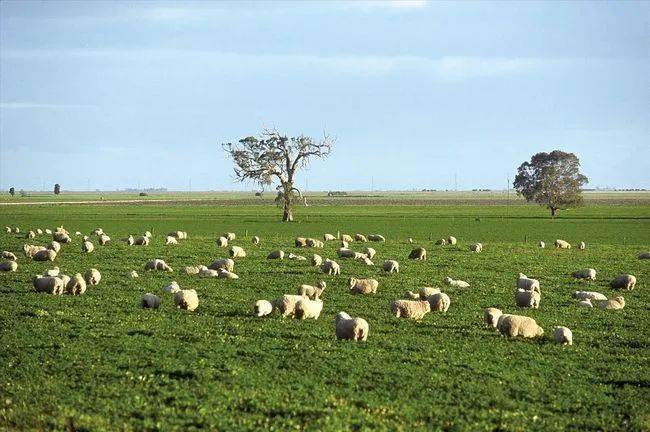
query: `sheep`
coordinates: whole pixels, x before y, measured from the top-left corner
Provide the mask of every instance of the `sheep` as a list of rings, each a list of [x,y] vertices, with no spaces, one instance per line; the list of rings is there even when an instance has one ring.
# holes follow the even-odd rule
[[[383,270],[388,272],[391,273],[399,273],[399,264],[397,261],[393,260],[385,260],[382,266]]]
[[[437,245],[441,245],[443,246],[447,244],[447,240],[443,238],[442,239],[438,239],[435,243]]]
[[[72,240],[69,235],[65,232],[59,231],[57,231],[52,234],[53,240],[58,242],[61,243],[70,243],[73,241]]]
[[[457,243],[457,239],[453,236],[449,236],[447,240],[447,243],[450,245],[456,245]]]
[[[284,251],[280,250],[275,250],[268,254],[267,259],[277,259],[281,260],[284,259],[285,254]]]
[[[353,250],[345,248],[339,248],[337,251],[338,256],[341,258],[353,258],[355,257],[355,253]]]
[[[85,280],[80,273],[76,273],[65,285],[66,292],[73,295],[80,295],[85,293],[87,285]]]
[[[591,300],[607,300],[606,296],[600,293],[591,291],[574,291],[573,293],[573,297],[577,299],[584,300],[588,299]]]
[[[337,339],[344,339],[358,341],[366,341],[369,334],[369,326],[367,321],[362,318],[353,318],[345,312],[339,312],[334,320],[335,324],[335,332]]]
[[[367,239],[363,234],[357,234],[359,233],[355,234],[355,241],[361,242],[365,242],[369,241]]]
[[[174,294],[180,291],[181,289],[178,283],[179,282],[173,281],[168,285],[163,288],[163,290],[167,293],[169,293]]]
[[[526,338],[533,338],[542,336],[544,332],[543,328],[539,326],[533,318],[518,315],[504,314],[499,317],[497,327],[501,335],[509,337],[515,337],[520,336]]]
[[[138,278],[139,276],[139,274],[134,270],[132,270],[129,274],[130,277],[133,278]]]
[[[295,247],[306,247],[307,245],[307,239],[303,237],[298,237],[294,239]]]
[[[108,235],[104,234],[103,234],[99,236],[98,241],[101,246],[105,246],[107,243],[111,241],[111,239]]]
[[[323,261],[322,257],[321,256],[317,254],[313,254],[311,260],[311,265],[314,266],[321,266]]]
[[[642,260],[643,259],[650,259],[650,252],[643,252],[638,255],[638,259]]]
[[[353,277],[348,278],[348,283],[351,293],[368,294],[376,294],[379,283],[376,279],[357,279]]]
[[[382,235],[376,234],[372,234],[367,237],[369,241],[376,242],[384,242],[387,240]]]
[[[17,271],[18,265],[16,261],[8,260],[10,261],[0,262],[0,271],[13,272]]]
[[[34,254],[35,254],[40,251],[46,249],[45,247],[33,245],[26,244],[23,246],[23,250],[26,257],[33,258]]]
[[[323,239],[324,237],[324,241],[331,241],[336,240],[336,237],[334,235],[327,233],[325,233]]]
[[[17,261],[17,259],[16,255],[11,252],[7,251],[2,251],[2,257],[3,259],[7,259],[13,261]]]
[[[104,234],[104,232],[102,228],[96,228],[91,232],[91,236],[92,235],[100,236]]]
[[[326,281],[319,281],[315,286],[303,284],[299,286],[297,294],[308,297],[309,299],[314,300],[319,299],[326,287]]]
[[[446,284],[453,287],[462,288],[469,288],[470,284],[467,282],[460,280],[454,280],[450,277],[445,277],[443,281]]]
[[[151,293],[145,293],[141,298],[140,304],[142,308],[147,308],[158,309],[160,305],[161,301],[161,299],[157,296]]]
[[[364,254],[366,255],[368,259],[372,259],[374,258],[376,254],[376,250],[375,249],[370,247],[366,247],[364,250]]]
[[[13,233],[15,234],[19,234],[20,232],[20,228],[18,227],[14,227],[12,230]]]
[[[254,315],[260,317],[265,316],[271,314],[273,310],[273,306],[272,303],[267,300],[259,300],[254,303],[253,311]]]
[[[189,290],[182,290],[175,293],[174,300],[178,308],[190,311],[195,311],[199,304],[199,299],[196,290],[191,289]]]
[[[217,246],[220,247],[227,247],[228,245],[228,240],[226,237],[220,236],[216,241]]]
[[[428,297],[428,301],[430,304],[431,311],[446,312],[450,305],[450,299],[447,294],[440,292],[442,293],[437,293],[432,295]]]
[[[323,306],[323,301],[319,299],[315,300],[311,300],[307,298],[303,298],[296,303],[294,312],[295,318],[303,320],[306,319],[312,319],[317,320],[322,312]]]
[[[374,266],[374,262],[369,258],[366,256],[364,256],[362,260],[363,260],[366,265],[370,266]]]
[[[235,262],[234,260],[227,258],[223,258],[225,259],[220,259],[216,260],[207,267],[209,269],[213,270],[224,269],[231,272],[234,270]]]
[[[484,309],[484,323],[486,327],[497,328],[497,325],[499,318],[503,313],[502,311],[496,308],[491,307]]]
[[[172,236],[166,236],[165,245],[173,245],[178,244],[178,241],[176,237]]]
[[[556,239],[554,244],[556,248],[569,249],[571,249],[571,245],[567,242],[563,240],[560,239]]]
[[[201,267],[198,273],[199,277],[215,277],[215,278],[219,277],[219,272],[218,270],[210,269],[206,267]]]
[[[559,344],[566,345],[572,345],[572,333],[570,329],[566,327],[561,326],[557,326],[554,330],[554,341]]]
[[[84,241],[82,244],[82,251],[86,253],[90,253],[94,251],[94,246],[92,242],[88,241]]]
[[[576,271],[572,273],[572,276],[577,279],[595,280],[596,278],[596,270],[591,268],[584,268],[586,269],[581,269]]]
[[[346,241],[341,241],[341,248],[345,248],[345,249],[349,248],[349,243]]]
[[[541,294],[536,291],[527,291],[522,289],[518,289],[515,293],[515,302],[518,307],[538,309],[541,299]]]
[[[293,260],[303,261],[307,259],[306,257],[300,255],[292,254],[294,253],[289,253],[288,255],[288,259]]]
[[[225,269],[221,268],[217,270],[218,274],[218,278],[233,279],[239,279],[238,275]]]
[[[586,249],[586,245],[584,241],[581,241],[578,246],[579,250],[584,250]]]
[[[614,289],[618,289],[633,290],[636,284],[636,277],[632,275],[628,274],[620,274],[613,279],[610,283],[610,287]]]
[[[351,243],[354,241],[353,237],[347,234],[343,234],[340,236],[340,240],[346,242]]]
[[[127,243],[127,245],[131,246],[135,244],[134,243],[135,241],[133,236],[131,235],[130,235],[126,238],[124,238],[121,240]]]
[[[182,270],[187,274],[198,274],[200,270],[201,269],[197,266],[187,266]]]
[[[57,255],[58,254],[54,251],[49,249],[42,249],[38,251],[31,257],[35,261],[54,261]]]
[[[88,285],[98,285],[101,280],[101,276],[100,272],[96,269],[95,268],[91,268],[85,273],[84,277]]]
[[[414,249],[413,249],[410,253],[408,257],[409,259],[420,260],[427,260],[427,252],[425,248],[419,247]]]
[[[148,271],[152,270],[165,271],[173,272],[173,270],[164,260],[160,259],[154,259],[149,261],[145,264],[144,269]]]
[[[340,275],[340,267],[338,263],[332,260],[328,259],[326,259],[322,265],[321,267],[321,271],[330,275]]]
[[[83,234],[79,231],[76,231],[75,234],[75,236],[80,236]]]
[[[625,305],[625,301],[623,297],[621,296],[620,296],[613,299],[599,303],[602,310],[618,310],[623,309]]]
[[[478,253],[482,252],[483,248],[483,245],[480,243],[475,243],[470,245],[469,246],[469,250],[472,252]]]
[[[315,239],[311,238],[307,238],[306,241],[306,245],[307,247],[318,248],[322,248],[324,247],[324,243],[322,241]]]
[[[236,238],[236,234],[231,232],[227,232],[222,235],[224,237],[230,242],[230,241],[234,241]]]
[[[150,239],[151,237],[152,239],[152,233],[149,231],[144,231],[146,232],[142,235],[145,237]]]
[[[539,241],[539,247],[541,248],[545,248],[546,245],[544,241]]]
[[[281,314],[283,318],[289,316],[293,316],[295,313],[295,307],[298,302],[303,299],[306,299],[307,297],[299,295],[292,295],[286,294],[281,297],[273,302],[274,307],[278,309]]]
[[[167,233],[166,237],[172,237],[178,240],[184,239],[187,238],[187,233],[182,231],[173,231],[168,233]]]
[[[52,269],[49,269],[45,271],[45,275],[48,276],[54,277],[59,276],[60,272],[60,270],[58,266],[56,266]]]
[[[516,288],[528,291],[535,291],[541,293],[540,285],[539,280],[526,277],[526,275],[520,273],[517,281]]]
[[[141,246],[148,246],[150,242],[150,237],[146,236],[141,236],[134,238],[133,246],[134,245]]]
[[[421,320],[427,313],[431,311],[431,303],[427,300],[394,300],[391,304],[391,310],[393,315],[398,318],[401,317],[413,319],[417,320]]]
[[[28,239],[32,239],[36,237],[36,235],[34,231],[30,230],[25,234],[25,238]]]
[[[45,229],[45,234],[52,235],[52,230],[50,229]]]
[[[12,234],[12,228],[8,226],[5,227],[5,232],[10,234],[11,232]]]
[[[407,291],[405,295],[407,298],[415,300],[426,300],[433,295],[441,292],[439,288],[425,287],[420,287],[417,293],[411,291]]]
[[[579,307],[589,308],[593,308],[593,304],[592,304],[590,299],[588,298],[578,302],[577,305]]]
[[[46,249],[50,249],[55,251],[58,254],[60,252],[61,248],[61,244],[55,241],[50,241],[45,247]]]
[[[260,237],[256,236],[253,236],[251,239],[252,244],[255,245],[259,245],[260,243]]]
[[[64,290],[64,283],[62,279],[57,277],[43,276],[35,276],[32,280],[32,284],[37,292],[44,292],[50,294],[59,295],[63,294]]]
[[[244,258],[246,257],[246,253],[242,247],[236,246],[232,246],[229,251],[231,258]]]

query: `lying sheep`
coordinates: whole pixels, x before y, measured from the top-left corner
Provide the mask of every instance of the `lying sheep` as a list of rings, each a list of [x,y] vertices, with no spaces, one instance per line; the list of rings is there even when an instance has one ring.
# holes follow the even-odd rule
[[[399,264],[397,261],[393,260],[385,260],[382,266],[383,270],[388,272],[391,273],[399,273]]]
[[[160,305],[161,301],[161,299],[157,296],[151,293],[146,293],[141,297],[141,301],[140,303],[142,308],[147,308],[158,309]]]
[[[353,318],[345,312],[339,312],[334,320],[335,324],[335,332],[337,339],[342,339],[358,341],[366,341],[369,334],[369,326],[367,320],[360,318]]]
[[[332,241],[336,240],[336,237],[334,235],[326,233],[325,235],[324,233],[324,241]]]
[[[294,314],[296,318],[301,320],[308,319],[312,319],[316,320],[318,319],[323,308],[323,301],[318,299],[319,300],[311,300],[307,298],[302,298],[296,303],[295,308]]]
[[[64,290],[64,284],[63,280],[57,277],[43,276],[35,276],[32,281],[34,287],[37,292],[44,292],[50,294],[59,295],[63,294]]]
[[[460,280],[455,280],[450,277],[445,277],[443,281],[446,284],[453,287],[462,288],[466,288],[470,287],[470,284],[464,281]]]
[[[606,310],[618,310],[623,309],[625,305],[625,301],[623,297],[621,296],[620,296],[613,299],[602,302],[600,304],[601,309]]]
[[[58,254],[54,251],[49,249],[42,249],[38,251],[31,257],[35,261],[54,261],[57,255]]]
[[[650,259],[650,252],[643,252],[638,255],[638,259]]]
[[[219,276],[219,271],[214,269],[210,269],[204,266],[201,266],[199,270],[198,275],[201,277],[211,277],[218,278]]]
[[[303,261],[307,259],[306,257],[300,255],[292,254],[294,253],[289,253],[288,255],[288,259],[293,260]]]
[[[11,252],[7,251],[3,251],[2,253],[2,257],[3,259],[7,259],[13,261],[17,261],[17,259],[16,255]]]
[[[524,308],[531,308],[535,309],[539,308],[541,297],[540,293],[536,291],[527,291],[522,289],[518,289],[515,294],[515,301],[517,306]]]
[[[348,283],[351,293],[368,294],[376,294],[379,283],[376,279],[357,279],[353,277],[348,278]]]
[[[296,248],[297,247],[306,247],[307,245],[307,239],[303,237],[296,237],[294,243]]]
[[[43,234],[43,230],[39,228],[36,229],[36,233],[37,235],[41,235]]]
[[[544,241],[540,241],[539,243],[539,247],[541,248],[545,248],[546,245]]]
[[[630,274],[620,274],[613,279],[610,283],[610,287],[614,289],[618,289],[633,290],[636,284],[636,277]]]
[[[431,306],[429,300],[394,300],[391,304],[391,308],[392,314],[396,317],[403,317],[417,320],[421,320],[427,313],[431,311]]]
[[[592,304],[590,299],[587,298],[578,302],[577,305],[578,307],[593,308],[593,304]]]
[[[483,248],[483,245],[480,243],[474,243],[469,246],[469,250],[472,252],[478,253],[482,252]]]
[[[584,250],[586,249],[586,245],[584,241],[581,241],[578,246],[579,250]]]
[[[595,300],[607,300],[606,296],[600,293],[591,291],[574,291],[573,293],[573,297],[577,299],[586,300],[584,299]]]
[[[57,254],[60,252],[61,248],[61,244],[55,241],[51,241],[45,246],[47,250],[48,249],[54,250]]]
[[[559,344],[566,345],[572,345],[572,333],[570,329],[566,327],[560,326],[554,328],[554,341]]]
[[[52,234],[53,240],[58,242],[61,243],[71,243],[72,241],[71,237],[65,232],[57,231]]]
[[[154,259],[149,261],[145,264],[144,269],[148,271],[152,270],[165,271],[173,272],[173,270],[164,260],[160,259]]]
[[[267,259],[280,259],[280,260],[284,259],[285,254],[284,251],[280,250],[274,250],[276,251],[272,251],[267,257]]]
[[[340,240],[346,242],[350,243],[354,241],[353,237],[347,234],[343,234],[340,236]]]
[[[326,281],[319,281],[316,286],[308,285],[304,284],[299,286],[297,294],[308,297],[309,299],[314,300],[319,299],[323,292],[326,287]]]
[[[199,299],[196,290],[191,289],[189,290],[182,290],[175,293],[174,300],[178,308],[190,311],[195,311],[199,304]]]
[[[332,260],[328,259],[326,259],[323,263],[321,267],[321,271],[330,275],[339,275],[340,273],[340,267],[338,263]]]
[[[8,260],[10,261],[0,262],[0,271],[13,272],[17,271],[18,265],[16,261]]]
[[[236,246],[232,246],[230,249],[229,253],[232,259],[233,258],[244,258],[246,257],[246,253],[242,247]]]
[[[254,303],[253,311],[254,315],[260,317],[265,316],[271,314],[273,310],[273,306],[272,303],[266,300],[259,300]]]
[[[224,269],[228,271],[234,271],[235,261],[231,259],[227,258],[223,258],[225,259],[220,259],[216,260],[207,267],[209,269],[213,270]]]
[[[520,289],[528,291],[535,291],[541,293],[540,285],[539,280],[526,277],[524,274],[520,273],[516,285],[517,289]]]
[[[45,234],[52,235],[53,233],[51,229],[45,229]]]
[[[85,240],[82,244],[82,251],[86,253],[90,253],[94,251],[94,246],[92,242]]]
[[[520,336],[526,338],[534,338],[543,335],[544,332],[543,328],[539,326],[533,318],[518,315],[504,314],[498,319],[497,327],[501,335],[509,337],[515,337]]]
[[[450,245],[456,245],[457,243],[457,239],[453,236],[449,236],[447,240],[447,243]]]
[[[558,238],[555,242],[555,247],[558,248],[567,249],[571,249],[571,245],[566,241],[559,239]]]
[[[257,236],[253,236],[251,240],[252,244],[255,245],[259,245],[260,243],[260,237]]]
[[[228,233],[224,233],[223,236],[224,237],[229,241],[234,241],[236,238],[236,234],[231,232],[226,232]]]
[[[415,300],[426,300],[433,295],[441,292],[440,289],[431,287],[420,287],[417,293],[411,291],[407,291],[405,295],[407,298]]]
[[[434,243],[437,245],[443,245],[443,246],[447,244],[447,240],[443,238],[444,239],[439,239]]]
[[[167,293],[169,293],[174,294],[180,291],[181,291],[180,285],[176,281],[172,281],[169,285],[166,286],[162,289]]]
[[[98,241],[101,246],[104,246],[110,242],[111,240],[109,236],[105,234],[103,234],[99,236]]]
[[[148,246],[150,242],[150,237],[146,236],[140,236],[133,239],[133,245],[140,246]]]
[[[449,307],[451,302],[449,296],[446,294],[441,292],[432,295],[427,298],[430,304],[431,311],[443,312],[447,311]]]
[[[193,275],[195,275],[199,273],[200,271],[200,267],[196,266],[185,266],[183,270],[186,274]]]
[[[281,297],[273,302],[274,307],[278,309],[281,314],[283,318],[289,316],[293,316],[295,313],[295,307],[298,302],[303,299],[306,299],[306,297],[299,295],[292,295],[286,294]]]
[[[178,244],[178,241],[176,237],[171,236],[167,235],[165,241],[165,245],[174,245]]]
[[[225,269],[221,268],[217,270],[218,274],[218,278],[233,279],[239,279],[238,275]]]
[[[374,248],[366,247],[364,250],[364,254],[365,254],[367,258],[372,259],[374,258],[376,254],[376,250]]]
[[[46,248],[41,246],[25,244],[23,247],[23,250],[26,257],[33,258],[34,254],[42,250],[45,250]]]
[[[596,279],[596,270],[591,268],[584,268],[586,269],[581,269],[576,271],[572,273],[572,276],[577,279],[594,280]]]
[[[409,259],[422,260],[427,260],[427,252],[425,248],[419,247],[414,249],[410,252],[410,253],[408,257]]]
[[[91,268],[85,273],[84,277],[88,285],[98,285],[101,280],[101,276],[100,272],[96,269],[95,268]]]
[[[365,242],[369,241],[367,239],[363,234],[357,234],[359,233],[355,234],[355,241],[361,242]]]
[[[95,228],[92,232],[91,230],[91,235],[94,235],[99,236],[104,234],[104,232],[102,228]]]
[[[228,240],[226,237],[220,236],[222,237],[217,238],[216,243],[218,247],[227,247],[228,245]]]
[[[318,248],[322,248],[324,247],[324,243],[322,241],[315,239],[311,238],[307,238],[306,241],[306,245],[307,247]]]
[[[341,241],[341,248],[343,248],[348,249],[349,247],[349,243],[346,241]]]
[[[311,265],[314,266],[321,266],[323,261],[322,257],[320,255],[314,254],[313,253],[311,260]]]
[[[25,234],[25,238],[28,239],[32,239],[36,237],[36,235],[34,231],[30,230]]]
[[[372,234],[367,237],[368,240],[374,242],[384,242],[387,240],[382,235],[376,234]]]
[[[496,308],[491,308],[484,309],[484,323],[486,327],[497,328],[498,321],[500,317],[503,313],[502,311]]]
[[[77,273],[66,283],[65,288],[66,292],[73,295],[80,295],[86,292],[87,285],[85,280],[80,273]]]

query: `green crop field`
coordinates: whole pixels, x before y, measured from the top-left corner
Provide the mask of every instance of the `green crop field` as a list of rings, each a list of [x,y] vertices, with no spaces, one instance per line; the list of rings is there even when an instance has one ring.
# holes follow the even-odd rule
[[[0,248],[18,254],[18,271],[0,275],[0,429],[9,430],[343,430],[576,430],[650,430],[650,285],[650,260],[638,260],[638,253],[650,250],[650,206],[626,201],[587,206],[562,213],[553,221],[542,207],[492,201],[491,205],[405,205],[395,204],[347,205],[325,202],[296,210],[297,223],[281,224],[279,210],[270,205],[154,204],[0,206],[0,227],[17,225],[22,229],[64,227],[87,234],[101,226],[113,241],[89,254],[82,253],[78,235],[52,263],[33,262],[22,254],[23,243],[44,244],[52,239],[45,234],[29,241],[15,234],[0,233]],[[328,242],[322,250],[296,249],[292,240],[298,235],[320,238],[325,233],[383,233],[388,242],[371,244],[377,251],[374,268],[353,260],[336,258],[342,269],[341,276],[326,276],[306,261],[270,261],[265,256],[272,250],[335,258],[339,242]],[[295,293],[299,284],[326,280],[323,312],[318,320],[282,319],[277,313],[261,318],[251,316],[253,302]],[[102,271],[102,281],[81,296],[36,294],[30,278],[56,265],[68,276],[94,267]],[[389,303],[422,286],[440,287],[452,300],[447,313],[429,313],[419,322],[391,316]],[[225,231],[233,231],[249,256],[236,261],[237,280],[199,278],[182,272],[183,266],[205,264],[228,255],[228,248],[217,248],[214,239]],[[486,306],[532,317],[546,330],[540,339],[506,339],[482,325],[482,311]],[[333,318],[340,310],[367,320],[371,328],[367,343],[336,340]],[[541,280],[542,301],[538,311],[514,307],[515,277],[519,271]],[[619,311],[578,308],[570,293],[579,289],[598,291],[610,298],[623,294],[627,306]],[[175,308],[172,296],[161,289],[172,280],[199,293],[200,305],[194,313]],[[377,294],[365,296],[349,294],[348,277],[374,277],[380,282]],[[608,284],[619,273],[633,273],[639,280],[634,291],[616,292]],[[561,347],[552,341],[553,326],[571,327],[575,344]],[[153,242],[147,247],[127,246],[120,238],[152,230]],[[144,272],[145,261],[161,257],[174,268],[174,273]],[[141,310],[138,300],[147,291],[162,297],[159,310]],[[596,282],[578,282],[569,275],[584,266],[598,270]],[[587,243],[587,250],[557,250],[551,245],[556,238]],[[190,239],[165,247],[163,235],[170,230],[187,230]],[[427,262],[406,259],[414,246],[424,246],[430,254]],[[383,274],[380,264],[387,258],[400,261],[400,274]],[[441,284],[445,275],[470,282],[471,288],[450,288]],[[434,240],[452,235],[459,239],[457,246],[435,246]],[[469,253],[468,244],[479,241],[485,246],[482,254]],[[253,234],[262,237],[260,246],[250,244]],[[129,278],[130,270],[138,270],[140,278]],[[353,242],[351,249],[362,250],[365,245]],[[539,239],[547,242],[545,250],[537,246]]]

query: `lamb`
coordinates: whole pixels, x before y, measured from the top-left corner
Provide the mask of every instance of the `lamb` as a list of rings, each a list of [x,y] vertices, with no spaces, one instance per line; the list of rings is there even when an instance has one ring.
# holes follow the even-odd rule
[[[228,240],[226,237],[220,236],[216,241],[217,246],[220,247],[227,247],[228,245]]]
[[[573,293],[573,297],[577,299],[584,300],[607,300],[606,296],[600,293],[591,291],[574,291]]]
[[[57,254],[60,252],[61,248],[61,244],[55,241],[51,241],[45,246],[47,250],[48,249],[54,250]]]
[[[566,345],[572,345],[572,333],[570,329],[562,326],[559,326],[554,328],[554,341],[559,344]]]
[[[18,265],[16,261],[8,260],[10,261],[0,262],[0,271],[14,272],[18,269]]]
[[[2,257],[3,259],[7,259],[13,261],[17,261],[17,259],[16,255],[11,252],[7,251],[2,251]]]
[[[54,261],[57,255],[58,254],[54,251],[49,249],[42,249],[38,251],[32,256],[32,257],[34,261]]]
[[[409,255],[408,257],[409,259],[420,260],[426,260],[427,258],[427,252],[425,248],[419,247],[417,248],[412,250]]]
[[[450,305],[450,299],[447,294],[440,292],[442,293],[437,293],[432,295],[427,299],[430,304],[431,311],[446,312]]]
[[[150,237],[146,236],[141,236],[134,238],[133,245],[144,246],[148,246],[150,242]]]
[[[584,250],[586,249],[586,245],[584,241],[581,241],[578,246],[579,250]]]
[[[515,294],[515,302],[518,307],[527,308],[531,308],[538,309],[541,299],[541,294],[536,291],[527,291],[522,289],[518,289]]]
[[[228,233],[224,233],[223,236],[224,237],[229,241],[234,241],[236,238],[236,234],[231,232],[226,232]]]
[[[528,291],[535,291],[541,293],[540,285],[539,280],[526,277],[526,275],[520,273],[517,282],[517,288]]]
[[[86,253],[90,253],[94,251],[94,246],[92,242],[85,240],[82,244],[82,251]]]
[[[443,245],[443,246],[447,244],[447,240],[443,238],[444,239],[439,239],[434,243],[437,245]]]
[[[636,284],[636,277],[630,274],[620,274],[613,279],[610,283],[610,287],[614,289],[618,289],[633,290]]]
[[[183,269],[186,274],[193,274],[191,275],[197,274],[201,271],[200,267],[196,266],[187,266]]]
[[[376,279],[357,279],[351,276],[348,281],[349,288],[352,293],[367,294],[376,294],[379,283]]]
[[[308,298],[300,295],[292,295],[286,294],[273,302],[275,308],[279,310],[283,318],[289,316],[293,316],[295,313],[295,308],[297,303],[301,300]]]
[[[462,288],[466,288],[470,287],[470,284],[464,281],[460,280],[454,280],[450,277],[447,277],[442,281],[446,284],[453,287]]]
[[[571,245],[567,242],[564,240],[558,239],[556,240],[555,241],[555,247],[558,248],[567,249],[571,249]]]
[[[324,263],[323,263],[321,267],[321,271],[330,275],[340,275],[340,267],[338,263],[332,260],[328,259],[326,259]]]
[[[484,309],[484,322],[486,327],[497,328],[497,324],[499,319],[503,312],[499,309],[491,307]]]
[[[256,236],[253,236],[251,240],[253,245],[259,245],[260,243],[260,237]]]
[[[140,303],[142,308],[147,308],[158,309],[160,305],[161,301],[161,299],[157,296],[151,293],[147,293],[142,296],[141,301]]]
[[[95,268],[91,268],[85,273],[84,277],[88,285],[98,285],[101,280],[101,276],[100,272],[96,269]]]
[[[110,237],[107,235],[105,234],[101,234],[98,239],[99,243],[101,246],[105,246],[107,243],[111,241]]]
[[[439,288],[425,287],[421,287],[417,293],[411,291],[407,291],[405,295],[407,298],[415,300],[426,300],[430,297],[441,292]]]
[[[144,267],[145,270],[151,270],[166,271],[173,272],[173,270],[164,260],[160,259],[154,259],[147,262]]]
[[[40,251],[45,249],[44,247],[40,246],[26,244],[23,246],[23,250],[26,257],[33,258],[34,254],[35,254]]]
[[[369,241],[376,242],[384,242],[387,240],[382,235],[376,234],[372,234],[367,237]]]
[[[366,247],[364,250],[365,255],[370,259],[373,259],[376,254],[376,250],[374,248]]]
[[[191,289],[189,290],[182,290],[175,293],[174,300],[178,308],[190,311],[195,311],[199,304],[199,299],[196,290]]]
[[[638,255],[638,259],[650,259],[650,252],[643,252]]]
[[[480,243],[474,243],[469,246],[469,250],[472,252],[478,253],[482,252],[483,248],[483,245]]]
[[[289,253],[288,255],[288,259],[293,260],[303,261],[306,260],[306,257],[300,255],[292,254],[294,253]]]
[[[164,287],[163,290],[167,293],[175,294],[176,293],[180,291],[181,291],[181,289],[177,281],[172,281],[169,285]]]
[[[314,266],[321,266],[323,262],[323,260],[321,256],[316,254],[313,254],[311,260],[311,265]]]
[[[306,242],[306,246],[309,247],[318,248],[322,248],[324,247],[324,243],[322,241],[311,238],[307,238]]]
[[[311,300],[307,298],[303,298],[297,302],[295,306],[295,310],[294,314],[296,318],[301,320],[308,319],[312,319],[316,320],[318,319],[323,308],[323,301],[319,299],[315,300]]]
[[[246,257],[246,253],[242,247],[236,246],[232,246],[229,251],[231,258],[244,258]]]
[[[280,260],[284,259],[285,254],[284,251],[280,250],[274,250],[276,251],[272,251],[267,257],[267,259],[280,259]]]
[[[272,303],[266,300],[259,300],[255,302],[253,309],[254,315],[260,317],[265,316],[271,314],[273,310],[273,306]]]
[[[369,334],[369,326],[367,320],[360,318],[353,318],[345,312],[339,312],[334,320],[335,324],[335,331],[337,339],[344,339],[358,341],[366,341]]]
[[[25,238],[28,239],[32,239],[36,237],[36,235],[34,231],[30,230],[25,234]]]
[[[594,280],[596,279],[596,270],[591,268],[584,268],[586,269],[581,269],[576,271],[572,273],[572,276],[577,279]]]
[[[403,317],[417,320],[421,320],[427,313],[431,311],[431,303],[427,300],[394,300],[391,304],[391,308],[392,314],[396,317]]]
[[[233,279],[239,279],[238,275],[225,269],[221,268],[217,270],[218,274],[218,278]]]
[[[65,288],[68,293],[74,295],[80,295],[85,293],[87,285],[85,280],[80,273],[77,273],[65,284]]]
[[[326,287],[326,281],[319,281],[316,286],[308,285],[304,284],[299,286],[297,295],[305,296],[312,300],[316,300],[319,299],[323,292]]]
[[[302,237],[297,237],[294,242],[295,243],[295,247],[306,247],[307,245],[307,239]]]
[[[539,247],[541,248],[545,248],[546,245],[544,241],[540,241],[539,243]]]
[[[336,237],[334,235],[326,233],[325,235],[324,233],[324,241],[332,241],[336,240]]]
[[[397,261],[393,260],[385,260],[382,266],[383,270],[388,272],[391,273],[399,273],[399,264]]]
[[[178,241],[176,237],[167,235],[169,236],[166,236],[165,245],[173,245],[178,244]]]
[[[533,338],[542,336],[544,332],[543,328],[539,326],[533,318],[518,315],[504,314],[498,319],[497,327],[501,335],[509,337],[515,337],[520,336],[526,338]]]
[[[447,240],[447,243],[450,245],[456,245],[457,243],[457,239],[455,237],[451,236],[449,236]]]
[[[57,277],[43,276],[35,276],[32,281],[34,287],[37,292],[44,292],[50,294],[59,295],[63,294],[64,290],[64,285],[63,280]]]
[[[355,234],[355,241],[362,242],[366,242],[368,241],[366,237],[362,234]]]
[[[220,259],[216,260],[207,267],[209,269],[213,270],[224,269],[231,272],[234,270],[235,262],[234,260],[227,258],[223,258],[225,259]]]
[[[138,278],[139,276],[139,274],[134,270],[132,270],[129,274],[130,277],[133,278]]]
[[[621,296],[620,296],[613,299],[599,303],[602,310],[618,310],[623,309],[625,305],[625,301],[623,297]]]
[[[593,308],[593,304],[592,304],[590,299],[587,298],[578,302],[577,305],[579,307],[589,308]]]
[[[340,240],[350,243],[354,241],[352,237],[353,236],[351,236],[347,234],[343,234],[340,236]]]

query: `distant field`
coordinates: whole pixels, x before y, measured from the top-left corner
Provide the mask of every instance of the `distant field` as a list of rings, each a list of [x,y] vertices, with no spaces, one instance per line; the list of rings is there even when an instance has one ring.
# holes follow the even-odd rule
[[[563,212],[554,222],[539,205],[505,204],[495,193],[481,206],[481,194],[414,193],[339,199],[313,198],[314,206],[296,208],[296,224],[281,223],[276,207],[248,204],[249,194],[162,194],[170,200],[199,199],[203,205],[45,205],[0,207],[0,226],[17,225],[23,229],[64,225],[73,233],[102,227],[114,240],[91,254],[82,254],[79,236],[51,263],[32,262],[19,253],[26,239],[0,232],[0,248],[20,255],[17,273],[0,273],[0,430],[63,430],[72,425],[78,430],[371,430],[476,430],[541,431],[582,430],[633,431],[650,430],[650,324],[649,261],[636,259],[639,252],[650,250],[650,208],[647,194],[599,194],[597,200],[608,202]],[[336,257],[342,268],[341,276],[325,276],[305,261],[268,261],[265,256],[274,248],[309,256],[314,252],[335,259],[338,242],[330,242],[321,250],[296,249],[292,242],[297,235],[318,237],[338,233],[383,233],[389,241],[369,245],[377,249],[376,267]],[[327,280],[323,313],[318,321],[251,317],[252,302],[295,292],[298,284]],[[40,295],[31,288],[30,277],[56,265],[68,275],[96,266],[103,274],[102,282],[81,297]],[[438,286],[450,295],[452,303],[448,313],[430,313],[420,323],[392,317],[389,302],[420,286]],[[232,230],[249,255],[235,264],[240,280],[203,279],[180,272],[184,266],[209,263],[228,254],[213,243],[217,235]],[[507,340],[482,326],[482,309],[490,306],[535,318],[546,331],[541,340]],[[369,341],[359,344],[334,339],[333,318],[340,310],[369,320]],[[515,277],[519,271],[541,280],[542,300],[539,310],[517,309],[513,301]],[[577,289],[597,290],[610,297],[623,294],[627,303],[622,311],[577,308],[570,294]],[[193,314],[174,308],[171,296],[161,291],[171,280],[198,291],[201,304]],[[380,283],[377,295],[361,296],[348,293],[347,277],[375,277]],[[608,281],[621,272],[637,275],[636,290],[620,293],[609,288]],[[572,328],[575,345],[562,348],[550,339],[556,324]],[[119,238],[147,230],[155,233],[149,247],[126,246]],[[141,267],[151,258],[164,258],[175,270],[173,274],[145,273]],[[159,310],[140,310],[139,297],[148,291],[160,295],[163,302]],[[408,261],[409,237],[429,251],[429,261]],[[599,275],[595,282],[575,282],[569,273],[583,267],[594,267]],[[172,230],[186,230],[191,238],[174,246],[164,246],[162,234]],[[575,244],[586,240],[588,249],[555,250],[551,243],[558,237]],[[387,276],[379,268],[384,259],[399,259],[401,273]],[[470,282],[469,289],[449,288],[440,283],[446,275]],[[434,246],[434,240],[452,235],[459,238],[458,246]],[[63,195],[58,200],[95,200],[98,195]],[[467,245],[480,240],[485,246],[483,254],[469,253]],[[370,205],[334,205],[349,199],[368,199]],[[259,248],[249,243],[252,234],[263,238]],[[51,239],[41,235],[28,243],[43,244]],[[449,200],[447,205],[429,206],[429,200]],[[126,275],[133,268],[141,274],[136,280]],[[368,245],[353,243],[350,247],[359,251]],[[227,206],[207,202],[214,199],[232,204]],[[539,239],[547,242],[547,249],[537,247]],[[475,204],[453,205],[475,199]]]

